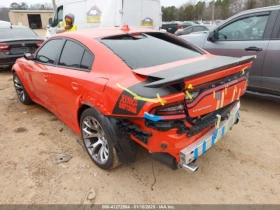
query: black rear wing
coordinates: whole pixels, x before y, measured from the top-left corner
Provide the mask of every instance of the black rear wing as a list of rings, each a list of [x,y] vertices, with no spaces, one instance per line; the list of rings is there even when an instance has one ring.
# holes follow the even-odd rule
[[[253,61],[257,56],[245,56],[240,58],[221,56],[217,56],[215,57],[183,65],[153,73],[146,75],[149,78],[154,81],[143,86],[145,87],[152,88],[156,88],[170,85],[181,82],[184,82],[184,80],[206,75],[220,71]],[[141,75],[141,70],[134,73]]]

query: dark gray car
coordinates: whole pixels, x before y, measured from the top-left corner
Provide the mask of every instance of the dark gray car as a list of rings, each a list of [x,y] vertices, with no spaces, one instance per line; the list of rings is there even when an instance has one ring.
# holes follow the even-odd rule
[[[253,63],[249,78],[249,90],[256,92],[266,93],[280,96],[280,6],[274,6],[272,7],[268,7],[245,11],[238,14],[230,18],[207,33],[185,35],[180,37],[190,42],[195,44],[213,54],[220,55],[241,57],[239,56],[256,55],[257,59]]]

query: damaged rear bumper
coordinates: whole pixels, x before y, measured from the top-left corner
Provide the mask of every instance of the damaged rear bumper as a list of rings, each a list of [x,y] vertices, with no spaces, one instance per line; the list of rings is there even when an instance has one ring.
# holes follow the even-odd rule
[[[194,165],[194,161],[200,156],[204,154],[205,152],[216,144],[218,140],[222,138],[228,131],[232,126],[238,122],[239,118],[239,114],[240,102],[239,102],[231,109],[229,117],[227,120],[221,121],[219,128],[214,127],[204,135],[192,144],[188,146],[180,151],[180,158],[179,167],[182,168],[187,169],[191,171],[193,172],[197,170],[198,166]]]

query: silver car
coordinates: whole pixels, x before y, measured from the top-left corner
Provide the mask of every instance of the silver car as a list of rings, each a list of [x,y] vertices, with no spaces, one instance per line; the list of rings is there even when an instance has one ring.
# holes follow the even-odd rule
[[[206,33],[199,33],[180,36],[182,38],[204,49],[213,54],[220,55],[241,57],[239,56],[253,55],[257,56],[250,71],[249,82],[249,91],[254,92],[270,94],[280,96],[280,5],[278,6],[268,7],[245,11],[238,14],[230,18]]]

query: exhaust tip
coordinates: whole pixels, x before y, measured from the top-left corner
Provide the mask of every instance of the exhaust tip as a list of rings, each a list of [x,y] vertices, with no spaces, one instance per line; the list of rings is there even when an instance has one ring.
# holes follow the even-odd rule
[[[193,173],[197,171],[199,167],[199,166],[192,162],[188,164],[182,164],[182,168],[188,171],[189,172]]]

